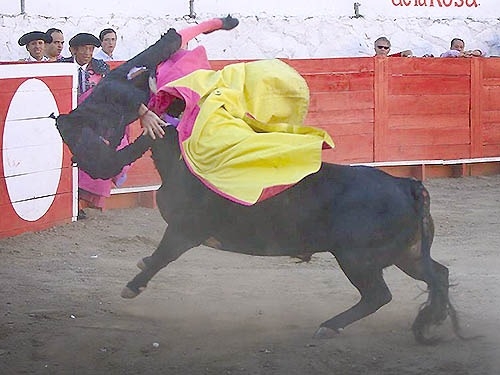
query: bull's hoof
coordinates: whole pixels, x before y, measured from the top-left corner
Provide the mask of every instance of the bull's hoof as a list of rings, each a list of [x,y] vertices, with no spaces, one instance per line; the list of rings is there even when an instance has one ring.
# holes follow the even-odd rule
[[[315,333],[313,336],[314,339],[331,339],[339,335],[341,330],[336,331],[336,330],[328,328],[328,327],[321,326]]]
[[[121,295],[122,298],[130,299],[134,298],[144,291],[147,288],[143,287],[139,287],[137,292],[128,287],[124,287],[122,290]]]

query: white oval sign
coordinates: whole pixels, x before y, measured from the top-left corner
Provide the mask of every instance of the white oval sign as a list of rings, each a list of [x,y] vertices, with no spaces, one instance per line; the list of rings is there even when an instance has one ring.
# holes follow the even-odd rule
[[[7,189],[10,200],[15,211],[22,219],[29,221],[35,221],[42,217],[49,209],[55,197],[60,180],[63,154],[63,144],[53,119],[46,117],[53,112],[57,115],[59,114],[56,101],[48,86],[41,80],[33,78],[27,80],[20,85],[13,97],[8,110],[4,127],[2,155],[4,172]]]

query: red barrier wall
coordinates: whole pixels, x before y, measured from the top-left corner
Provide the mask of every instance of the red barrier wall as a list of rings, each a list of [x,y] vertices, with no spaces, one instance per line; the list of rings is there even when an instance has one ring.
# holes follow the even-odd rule
[[[43,229],[76,219],[77,196],[76,181],[73,177],[76,170],[71,164],[71,154],[60,138],[54,120],[46,117],[52,112],[56,114],[69,112],[76,101],[76,93],[72,88],[75,77],[72,66],[49,64],[0,64],[0,238],[25,232]]]
[[[285,60],[303,75],[310,87],[310,110],[306,119],[307,124],[327,129],[337,146],[332,150],[324,150],[325,161],[347,164],[367,164],[376,166],[393,174],[418,177],[453,176],[500,173],[500,58],[450,59],[396,58],[368,58],[353,58]],[[154,191],[160,181],[148,153],[132,165],[125,187],[114,189],[107,207],[154,206]],[[14,217],[5,182],[6,177],[2,168],[0,178],[0,207],[2,211],[0,229],[0,236],[20,232],[26,222]],[[59,81],[61,77],[47,80],[40,74],[35,74],[51,88],[61,113],[71,110],[72,89],[69,81]],[[29,76],[21,75],[18,80],[6,86],[0,72],[0,104],[0,136],[4,133],[5,120],[13,92]],[[29,230],[41,228],[72,217],[75,212],[67,208],[49,212],[36,223],[29,223]],[[68,171],[63,171],[55,201],[64,203],[68,207],[75,200],[63,197],[71,191]],[[234,61],[211,61],[213,68],[218,69]],[[71,168],[66,148],[61,169]],[[133,133],[138,136],[142,130],[137,122],[132,125]],[[70,64],[55,64],[61,69]],[[10,212],[8,218],[3,212]]]
[[[500,59],[493,58],[456,59],[390,58],[353,58],[285,60],[305,78],[310,88],[310,106],[306,124],[323,128],[330,133],[336,144],[334,150],[324,150],[324,161],[347,164],[361,163],[374,165],[393,174],[423,178],[437,176],[453,176],[477,174],[500,173]],[[144,184],[159,184],[159,178],[155,173],[142,168],[153,165],[146,161],[141,161],[140,172],[133,166],[129,188],[135,180]],[[211,62],[213,69],[220,69],[233,61],[218,60]],[[141,173],[140,178],[134,179],[134,173]]]

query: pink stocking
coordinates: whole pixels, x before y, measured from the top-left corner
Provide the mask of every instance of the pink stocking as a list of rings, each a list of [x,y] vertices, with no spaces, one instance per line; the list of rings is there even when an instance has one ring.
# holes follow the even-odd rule
[[[202,33],[209,33],[216,30],[220,29],[222,27],[223,23],[222,19],[218,18],[213,18],[215,19],[208,20],[194,26],[189,27],[177,32],[182,36],[182,41],[181,48],[185,48],[190,40],[194,38],[198,35]]]

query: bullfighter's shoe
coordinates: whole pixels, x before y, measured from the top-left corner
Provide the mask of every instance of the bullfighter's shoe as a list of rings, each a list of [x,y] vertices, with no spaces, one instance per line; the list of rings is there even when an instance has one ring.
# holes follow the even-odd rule
[[[232,16],[228,14],[229,15],[224,18],[219,18],[216,20],[220,20],[221,24],[217,29],[215,29],[208,31],[202,33],[204,34],[208,34],[214,32],[212,31],[221,30],[230,30],[235,28],[239,24],[239,20],[237,18],[233,18]]]

